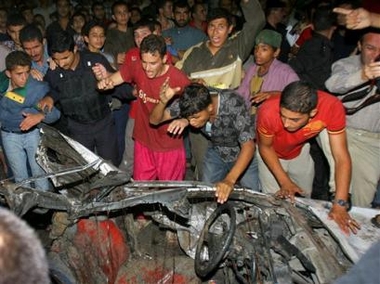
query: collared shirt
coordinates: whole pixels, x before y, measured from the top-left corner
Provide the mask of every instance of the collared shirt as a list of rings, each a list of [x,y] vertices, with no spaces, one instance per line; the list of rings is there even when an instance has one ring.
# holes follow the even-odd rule
[[[45,43],[44,48],[44,52],[42,65],[41,65],[36,62],[32,61],[32,69],[35,69],[42,73],[44,75],[45,75],[49,68],[49,64],[48,59],[50,58],[47,50],[47,46]]]
[[[172,41],[172,47],[178,51],[184,51],[191,47],[192,46],[197,44],[207,39],[207,35],[203,32],[199,30],[188,25],[184,27],[174,27],[163,31],[162,35],[165,37],[170,37]]]

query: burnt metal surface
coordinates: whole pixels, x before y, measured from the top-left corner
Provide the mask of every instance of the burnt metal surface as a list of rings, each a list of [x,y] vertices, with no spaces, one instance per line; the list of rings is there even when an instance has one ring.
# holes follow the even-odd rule
[[[214,198],[214,187],[210,184],[189,181],[179,182],[133,182],[127,175],[51,127],[43,127],[37,159],[54,185],[51,191],[43,192],[31,186],[34,180],[41,177],[34,177],[17,184],[6,181],[0,184],[0,198],[14,211],[21,216],[37,208],[54,211],[50,235],[52,242],[49,252],[53,276],[62,283],[202,283],[212,279],[219,279],[220,283],[330,283],[350,268],[352,264],[330,232],[308,207],[300,204],[293,205],[270,195],[261,194],[242,188],[236,188],[229,197],[228,205],[233,211],[235,231],[232,240],[224,243],[223,238],[229,235],[223,229],[231,227],[231,219],[223,213],[207,227],[207,245],[202,257],[203,266],[213,254],[209,250],[220,248],[221,242],[228,245],[213,269],[202,275],[195,275],[194,264],[197,244],[209,216],[218,208]],[[144,215],[144,222],[139,223],[137,216]],[[174,234],[174,242],[168,239],[169,234]],[[167,263],[168,255],[172,262]],[[173,282],[166,282],[162,280],[169,279]]]

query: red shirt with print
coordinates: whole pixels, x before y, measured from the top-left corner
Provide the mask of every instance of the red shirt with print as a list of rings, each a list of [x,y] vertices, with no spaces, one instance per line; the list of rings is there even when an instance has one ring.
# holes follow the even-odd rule
[[[136,109],[135,116],[135,123],[133,135],[133,138],[151,150],[161,152],[169,151],[183,147],[183,142],[182,137],[174,136],[170,135],[167,130],[168,123],[164,123],[157,126],[151,125],[149,122],[149,117],[152,110],[159,102],[159,96],[160,88],[168,76],[169,78],[169,86],[173,88],[176,87],[181,87],[182,91],[186,86],[190,84],[190,81],[184,73],[171,65],[166,73],[160,76],[151,79],[147,77],[140,63],[133,68],[125,64],[121,66],[120,71],[122,77],[125,82],[131,82],[135,83],[137,92],[137,99],[135,105]]]
[[[138,68],[139,65],[141,65],[140,49],[137,47],[135,47],[128,50],[125,55],[125,60],[123,64],[124,65],[128,66],[128,68]],[[133,119],[135,118],[136,109],[135,102],[136,101],[132,101],[130,105],[131,105],[129,112],[129,117]],[[172,58],[171,54],[167,51],[167,63],[171,65],[172,65]]]

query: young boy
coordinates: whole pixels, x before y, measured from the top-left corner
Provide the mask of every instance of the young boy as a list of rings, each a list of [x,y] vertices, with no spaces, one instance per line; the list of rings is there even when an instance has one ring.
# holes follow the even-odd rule
[[[123,1],[115,1],[112,7],[112,18],[116,23],[116,28],[109,28],[107,31],[107,36],[104,48],[104,52],[112,55],[114,58],[115,65],[119,65],[123,64],[125,57],[125,52],[134,46],[134,40],[133,36],[132,29],[128,27],[128,23],[130,15],[127,3]]]
[[[38,176],[45,173],[37,163],[35,158],[40,136],[38,125],[41,122],[52,123],[59,119],[60,113],[55,107],[49,112],[44,112],[39,109],[38,104],[39,100],[46,95],[49,89],[47,84],[33,79],[30,75],[31,65],[31,59],[27,54],[21,51],[12,51],[6,58],[6,70],[0,76],[0,93],[2,97],[0,101],[0,112],[1,132],[4,150],[16,183],[28,178],[28,173],[27,162],[33,176]],[[47,179],[39,179],[34,182],[37,189],[48,190],[49,184]]]

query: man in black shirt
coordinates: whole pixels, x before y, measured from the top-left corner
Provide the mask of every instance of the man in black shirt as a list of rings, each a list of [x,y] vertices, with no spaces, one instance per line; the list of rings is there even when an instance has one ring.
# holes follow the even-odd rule
[[[109,100],[107,93],[101,92],[97,89],[97,80],[91,68],[98,64],[102,64],[110,72],[113,70],[105,57],[100,54],[86,51],[82,52],[78,51],[76,47],[72,36],[65,32],[58,32],[52,36],[52,40],[48,43],[50,55],[57,65],[57,68],[53,70],[49,69],[44,79],[49,83],[51,90],[50,95],[45,97],[41,103],[51,105],[56,102],[59,102],[63,114],[67,119],[67,125],[68,135],[82,144],[92,151],[96,151],[103,159],[110,160],[115,165],[117,165],[117,144],[115,127],[113,118],[108,104]]]

